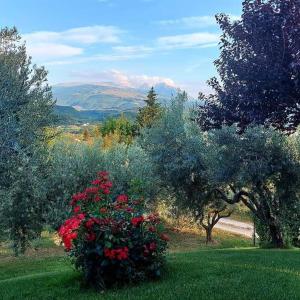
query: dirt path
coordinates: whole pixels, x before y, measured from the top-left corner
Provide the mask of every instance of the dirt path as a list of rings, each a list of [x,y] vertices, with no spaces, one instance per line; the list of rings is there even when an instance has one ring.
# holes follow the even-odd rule
[[[222,219],[215,225],[215,229],[216,228],[226,231],[238,234],[251,238],[253,237],[253,232],[254,228],[253,224],[247,223],[242,222],[233,220],[229,218],[223,219]]]

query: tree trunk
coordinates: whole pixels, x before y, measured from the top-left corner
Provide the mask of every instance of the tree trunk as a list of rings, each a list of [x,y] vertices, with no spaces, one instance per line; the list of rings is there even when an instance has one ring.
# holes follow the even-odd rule
[[[273,224],[270,224],[269,227],[271,238],[271,242],[274,247],[278,248],[282,248],[284,247],[284,243],[282,233],[279,227]]]
[[[212,235],[212,231],[213,227],[212,226],[208,226],[206,229],[206,244],[211,243],[213,242]]]

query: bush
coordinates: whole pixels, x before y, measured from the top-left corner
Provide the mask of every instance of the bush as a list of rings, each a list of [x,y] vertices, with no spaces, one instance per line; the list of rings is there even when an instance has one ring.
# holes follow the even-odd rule
[[[135,282],[157,278],[161,275],[161,270],[163,266],[168,237],[163,233],[164,227],[156,214],[144,215],[144,200],[138,192],[141,188],[137,184],[133,185],[129,191],[129,195],[121,194],[112,198],[112,182],[108,180],[108,172],[99,172],[96,180],[92,181],[92,186],[85,189],[85,191],[74,195],[70,204],[73,208],[73,215],[59,228],[59,234],[63,241],[66,250],[72,258],[76,268],[84,274],[85,283],[102,290],[113,285]]]
[[[116,185],[113,191],[113,198],[118,194],[124,193],[129,189],[131,182],[143,180],[143,192],[146,199],[151,200],[156,196],[157,190],[157,179],[151,163],[144,150],[140,147],[134,144],[128,146],[124,144],[119,144],[107,150],[103,149],[101,139],[92,144],[60,142],[55,144],[51,149],[51,155],[50,160],[51,168],[47,180],[47,188],[48,208],[45,217],[47,224],[51,225],[54,229],[58,229],[59,227],[69,214],[70,210],[67,199],[70,199],[74,193],[85,188],[93,178],[98,170],[107,170],[110,174],[111,178]]]

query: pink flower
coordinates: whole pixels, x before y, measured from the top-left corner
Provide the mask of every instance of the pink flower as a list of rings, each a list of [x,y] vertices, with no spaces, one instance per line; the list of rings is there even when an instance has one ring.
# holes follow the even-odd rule
[[[124,194],[122,194],[118,196],[116,200],[117,202],[122,203],[128,203],[128,196]]]
[[[77,207],[74,207],[73,211],[75,214],[79,213],[81,209],[80,206],[75,206]]]
[[[150,242],[149,249],[149,250],[154,251],[155,251],[157,247],[156,243],[152,242],[151,244]]]

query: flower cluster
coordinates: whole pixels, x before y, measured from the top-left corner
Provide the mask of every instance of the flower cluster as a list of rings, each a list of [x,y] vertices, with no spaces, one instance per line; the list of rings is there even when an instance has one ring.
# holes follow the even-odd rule
[[[104,288],[116,283],[136,282],[148,278],[154,278],[159,276],[163,267],[168,238],[164,232],[163,226],[157,214],[145,215],[144,210],[144,199],[138,195],[128,195],[124,193],[113,197],[112,189],[113,185],[107,172],[99,172],[97,178],[91,182],[91,186],[73,196],[70,204],[73,209],[73,215],[58,230],[66,250],[73,259],[75,266],[83,272],[88,284],[92,284],[99,288]]]
[[[58,232],[61,237],[64,244],[66,250],[69,251],[71,250],[72,242],[72,240],[76,239],[78,235],[77,231],[81,223],[85,216],[83,215],[85,214],[80,214],[74,216],[69,219],[60,227],[59,232]]]
[[[120,260],[124,260],[128,259],[128,247],[123,247],[125,248],[113,249],[105,248],[104,251],[105,258],[106,257],[112,260],[115,259]]]
[[[143,216],[139,216],[137,217],[133,217],[131,220],[132,225],[136,227],[140,225],[144,220],[144,217]]]

